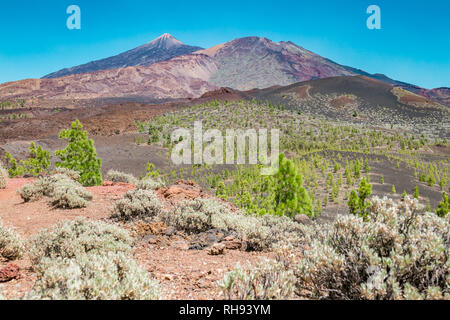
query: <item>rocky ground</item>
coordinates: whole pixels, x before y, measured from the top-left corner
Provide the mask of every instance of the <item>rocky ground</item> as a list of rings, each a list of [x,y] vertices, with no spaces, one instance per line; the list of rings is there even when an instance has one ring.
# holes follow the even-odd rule
[[[160,223],[149,224],[139,223],[123,227],[130,229],[136,240],[134,257],[138,263],[148,271],[153,278],[160,281],[164,290],[164,297],[168,299],[221,299],[216,282],[239,263],[243,266],[256,263],[262,258],[271,256],[271,252],[245,252],[245,245],[231,234],[227,234],[219,230],[213,230],[194,236],[190,236],[176,231]],[[94,220],[107,219],[111,213],[110,209],[114,200],[118,199],[127,191],[135,187],[129,184],[106,182],[102,186],[86,188],[95,196],[87,208],[67,210],[52,208],[46,199],[25,203],[16,192],[19,188],[33,180],[32,178],[17,178],[8,180],[7,188],[0,191],[0,218],[6,226],[13,228],[22,238],[29,238],[46,228],[50,228],[61,221],[84,217]],[[17,299],[30,290],[36,280],[36,276],[32,269],[31,260],[25,258],[11,263],[0,261],[0,287],[3,295],[9,299]],[[158,190],[159,197],[164,200],[166,206],[171,206],[180,200],[211,196],[198,186],[188,181],[182,181],[172,186]]]

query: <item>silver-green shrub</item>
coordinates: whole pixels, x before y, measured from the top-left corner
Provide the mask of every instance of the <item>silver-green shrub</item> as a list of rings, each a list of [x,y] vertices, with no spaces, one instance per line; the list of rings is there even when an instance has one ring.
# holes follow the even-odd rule
[[[161,179],[155,180],[150,177],[145,177],[137,182],[136,186],[138,189],[149,190],[154,190],[159,188],[164,187],[164,183],[160,180]]]
[[[9,260],[14,260],[19,259],[23,256],[24,252],[24,247],[23,242],[19,236],[13,231],[11,229],[4,226],[0,220],[0,257]]]
[[[39,278],[29,293],[23,298],[27,299],[76,300],[155,300],[160,299],[160,288],[157,282],[150,279],[149,274],[138,266],[136,262],[123,252],[109,252],[105,253],[95,253],[81,254],[75,259],[61,258],[51,259],[43,264],[47,267],[39,269],[38,276]]]
[[[108,180],[116,183],[120,182],[134,184],[132,185],[137,185],[138,181],[138,179],[136,178],[131,174],[124,173],[116,170],[111,169],[107,172],[106,179]]]
[[[25,202],[37,200],[45,196],[51,198],[51,202],[55,207],[64,208],[76,208],[87,207],[88,201],[92,200],[92,194],[83,187],[78,182],[73,179],[77,177],[75,172],[66,172],[73,178],[71,178],[65,174],[57,174],[47,177],[42,177],[35,181],[34,183],[26,185],[19,190],[19,194]]]
[[[55,173],[58,174],[64,175],[75,181],[78,181],[80,178],[80,173],[77,171],[62,167],[60,167],[55,169]]]
[[[2,162],[0,160],[0,189],[2,189],[6,188],[7,180],[9,176],[8,172],[3,166]]]
[[[69,179],[65,179],[60,181],[54,185],[51,202],[53,206],[60,208],[82,208],[87,206],[89,201],[93,198],[92,194],[79,184],[74,181]]]
[[[156,216],[160,213],[163,207],[161,202],[154,191],[150,190],[133,189],[127,192],[124,197],[116,201],[113,208],[113,212],[111,218],[115,220],[128,221],[139,218],[148,218]]]
[[[266,259],[265,261],[258,263],[255,267],[248,270],[243,270],[239,264],[234,270],[229,273],[218,283],[219,287],[227,299],[238,300],[275,300],[288,299],[292,297],[295,288],[296,278],[292,270],[288,270],[281,262]]]
[[[240,212],[233,212],[223,204],[214,199],[199,199],[191,201],[185,201],[176,206],[173,211],[162,211],[160,217],[167,224],[190,233],[197,233],[206,231],[213,228],[223,229],[229,231],[236,231],[247,243],[247,250],[261,250],[277,246],[280,243],[287,243],[295,245],[301,244],[301,240],[305,234],[307,227],[299,224],[286,217],[265,216],[247,215]]]
[[[340,217],[330,226],[318,231],[308,250],[305,251],[297,269],[299,288],[310,290],[313,297],[335,299],[435,299],[450,298],[450,262],[449,258],[450,236],[449,218],[443,219],[430,212],[423,212],[423,208],[417,201],[406,196],[403,201],[398,202],[385,198],[373,198],[368,212],[367,221],[355,216]]]
[[[41,231],[30,240],[30,246],[29,255],[33,263],[39,268],[39,264],[46,258],[54,259],[59,257],[62,258],[74,258],[86,253],[96,253],[101,254],[107,252],[130,252],[133,240],[127,231],[111,224],[97,221],[90,221],[80,218],[73,221],[65,221],[60,223],[52,229],[48,229]]]

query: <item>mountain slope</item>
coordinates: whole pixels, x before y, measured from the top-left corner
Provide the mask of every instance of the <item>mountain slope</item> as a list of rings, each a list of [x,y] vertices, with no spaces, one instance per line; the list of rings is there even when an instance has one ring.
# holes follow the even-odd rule
[[[206,92],[217,88],[206,81],[217,69],[215,62],[209,57],[205,55],[184,55],[168,61],[160,62],[147,67],[131,67],[119,69],[105,70],[90,73],[76,74],[54,79],[31,79],[7,83],[0,85],[0,98],[9,100],[22,99],[91,99],[111,97],[148,97],[154,99],[171,99],[195,97],[199,96]]]
[[[448,106],[450,102],[450,89],[444,88],[429,90],[391,79],[381,74],[370,74],[362,70],[338,64],[290,42],[282,42],[276,43],[266,38],[252,37],[241,38],[203,50],[198,50],[192,53],[178,56],[166,61],[152,62],[158,59],[165,59],[188,48],[171,36],[166,34],[150,43],[120,55],[92,63],[88,68],[107,68],[102,70],[79,74],[87,65],[74,68],[57,73],[75,72],[75,74],[53,79],[27,80],[0,85],[0,100],[7,100],[24,98],[61,99],[80,99],[118,97],[145,97],[151,99],[190,98],[197,97],[208,91],[224,87],[240,90],[249,90],[255,88],[268,88],[276,86],[284,86],[300,82],[333,77],[364,76],[384,84],[396,86]],[[424,99],[403,94],[402,99],[422,103]],[[107,69],[125,63],[139,65],[123,68]],[[195,47],[188,47],[189,52]],[[373,96],[374,102],[378,98]]]
[[[218,64],[218,72],[212,75],[209,81],[216,86],[229,87],[240,90],[246,90],[254,88],[265,88],[277,85],[288,85],[296,82],[327,77],[353,75],[354,73],[347,71],[344,67],[324,58],[290,42],[283,42],[277,43],[265,38],[247,37],[234,40],[218,46],[197,52],[208,55],[216,60]]]
[[[87,63],[79,66],[63,69],[45,76],[42,78],[57,78],[73,74],[87,73],[96,71],[122,68],[140,66],[148,66],[161,61],[166,61],[178,56],[191,53],[201,49],[202,48],[186,45],[184,44],[167,33],[144,45],[115,56]]]
[[[287,86],[260,90],[253,90],[245,93],[248,99],[257,99],[283,105],[290,109],[294,109],[313,116],[320,116],[330,120],[339,120],[362,123],[368,123],[388,128],[393,124],[410,129],[418,134],[425,133],[431,133],[443,137],[449,137],[449,120],[450,112],[448,108],[432,100],[403,89],[366,76],[347,76],[345,77],[332,77],[301,82]]]

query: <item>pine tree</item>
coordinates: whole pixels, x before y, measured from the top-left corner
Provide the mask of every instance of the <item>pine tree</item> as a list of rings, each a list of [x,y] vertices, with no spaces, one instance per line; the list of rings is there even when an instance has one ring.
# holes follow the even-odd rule
[[[436,212],[437,215],[441,217],[445,217],[448,213],[450,210],[450,200],[444,191],[443,194],[442,200],[439,205],[435,212]]]
[[[55,154],[60,158],[61,162],[56,162],[56,167],[62,167],[77,171],[80,173],[80,177],[79,181],[82,185],[87,186],[102,185],[101,164],[101,159],[97,157],[97,154],[92,139],[88,139],[87,132],[82,130],[84,128],[78,119],[71,124],[71,129],[64,130],[59,134],[59,138],[69,140],[69,142],[65,149],[61,150],[57,150]]]
[[[414,195],[413,195],[415,199],[418,199],[419,197],[419,187],[417,186],[415,186]]]
[[[297,214],[305,214],[309,216],[313,216],[313,203],[307,191],[303,186],[302,176],[298,172],[297,168],[291,160],[285,158],[284,154],[280,154],[279,159],[279,170],[273,177],[275,196],[275,210],[276,214],[292,217]]]
[[[371,195],[372,191],[372,185],[367,181],[365,177],[361,181],[358,190],[357,194],[353,189],[350,194],[349,199],[347,203],[349,208],[350,213],[354,214],[358,214],[361,216],[365,216],[366,212],[366,208],[368,207],[368,202],[367,204],[366,199]]]
[[[360,203],[359,198],[357,194],[354,190],[352,190],[349,197],[348,204],[349,210],[351,214],[357,214],[359,213]]]

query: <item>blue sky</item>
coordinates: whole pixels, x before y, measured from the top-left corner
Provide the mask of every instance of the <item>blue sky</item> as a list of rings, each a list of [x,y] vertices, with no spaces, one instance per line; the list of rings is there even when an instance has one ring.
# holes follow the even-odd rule
[[[2,0],[0,6],[0,83],[27,78],[37,78],[54,71],[116,54],[146,43],[167,31],[186,44],[208,47],[237,38],[252,35],[266,37],[275,41],[288,40],[341,64],[359,68],[372,73],[383,73],[395,79],[419,85],[428,88],[450,86],[450,0],[419,1],[415,0],[375,0],[365,1],[337,0],[253,1],[240,0],[214,1],[108,0],[72,0],[10,1]],[[82,20],[81,30],[68,30],[66,26],[66,8],[74,3],[81,8]],[[367,6],[377,4],[381,9],[381,30],[369,30],[366,26]]]

